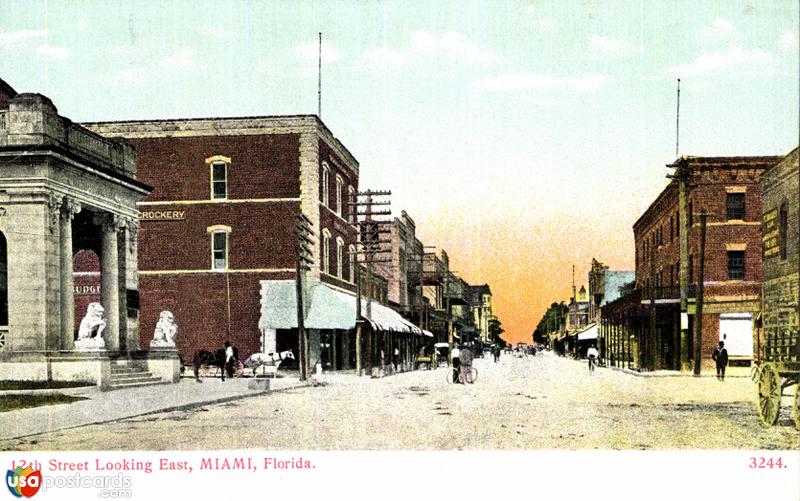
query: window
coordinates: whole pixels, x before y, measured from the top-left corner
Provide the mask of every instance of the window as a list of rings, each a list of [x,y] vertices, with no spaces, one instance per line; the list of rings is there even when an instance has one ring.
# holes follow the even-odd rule
[[[343,185],[343,180],[338,174],[336,177],[336,191],[335,195],[336,207],[336,211],[339,216],[342,217],[344,216],[343,211],[342,197]]]
[[[330,232],[326,229],[323,230],[322,249],[322,253],[321,272],[330,272]]]
[[[727,193],[727,220],[744,220],[745,216],[745,193]]]
[[[228,268],[227,256],[228,252],[227,245],[227,233],[219,231],[212,234],[212,269],[217,270],[224,270]]]
[[[355,283],[356,259],[355,248],[352,244],[348,247],[349,265],[349,272],[350,282]]]
[[[745,251],[727,251],[728,263],[728,280],[744,280],[745,276]]]
[[[326,206],[330,206],[329,189],[329,177],[330,173],[328,164],[323,161],[322,168],[322,194],[321,192],[322,199],[322,203]]]
[[[357,206],[349,204],[356,202],[355,197],[355,190],[352,186],[348,186],[348,197],[347,201],[348,205],[347,204],[348,210],[348,220],[351,224],[355,224],[356,218]]]
[[[779,237],[780,259],[787,259],[787,248],[788,240],[787,236],[788,230],[788,215],[786,203],[785,202],[780,206],[779,213]]]
[[[343,279],[344,277],[343,266],[344,243],[341,237],[337,237],[336,242],[336,255],[337,269],[336,276]]]
[[[693,223],[693,205],[691,201],[689,201],[688,206],[688,211],[687,209],[688,215],[688,223],[690,227]]]
[[[230,158],[220,155],[216,155],[206,159],[206,164],[210,167],[211,197],[212,200],[224,200],[228,198],[227,179],[228,168],[231,162]]]
[[[688,263],[688,270],[689,282],[690,284],[694,282],[694,255],[690,253]]]

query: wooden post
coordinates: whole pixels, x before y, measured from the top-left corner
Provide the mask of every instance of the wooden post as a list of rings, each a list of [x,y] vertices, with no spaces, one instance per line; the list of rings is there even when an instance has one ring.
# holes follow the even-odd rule
[[[693,375],[698,378],[701,374],[702,344],[702,314],[704,298],[704,281],[705,255],[705,242],[706,238],[707,218],[708,214],[704,210],[700,215],[700,221],[701,225],[700,232],[700,253],[699,274],[696,309],[696,330],[694,342],[694,360]]]
[[[300,244],[298,239],[297,249],[296,270],[296,292],[297,314],[298,337],[299,349],[299,375],[301,381],[306,381],[308,372],[308,357],[306,331],[304,325],[303,288],[302,282],[303,274],[303,264],[301,258]]]
[[[363,322],[361,316],[361,295],[360,272],[360,266],[358,260],[357,253],[353,260],[355,267],[356,295],[356,319],[355,342],[355,371],[357,376],[361,376],[363,368],[362,353],[362,336]]]

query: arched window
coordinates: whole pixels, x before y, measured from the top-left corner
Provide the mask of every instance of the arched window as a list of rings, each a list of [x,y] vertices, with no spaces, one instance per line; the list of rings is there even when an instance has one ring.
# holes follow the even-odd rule
[[[342,200],[343,182],[342,178],[337,173],[336,180],[336,188],[335,186],[336,191],[335,195],[336,209],[337,214],[341,217],[344,217]]]
[[[322,203],[326,206],[330,206],[329,187],[329,180],[330,172],[328,164],[324,161],[322,164],[322,182],[321,191]]]
[[[205,161],[210,169],[210,194],[212,200],[226,200],[228,197],[228,168],[231,162],[230,158],[220,155],[208,157]]]
[[[5,235],[0,231],[0,327],[8,327],[8,276],[7,241]]]
[[[351,204],[356,202],[355,197],[355,190],[351,184],[348,188],[347,208],[348,220],[351,224],[355,224],[356,220],[356,216],[357,206]]]
[[[232,229],[228,226],[222,225],[207,227],[207,232],[211,237],[211,270],[225,270],[229,269],[229,235]]]
[[[320,268],[322,272],[329,273],[330,269],[330,232],[326,229],[323,230],[322,249],[322,259]]]
[[[337,265],[336,276],[343,279],[344,277],[343,266],[344,243],[342,237],[337,237],[336,242],[336,259]]]
[[[788,215],[786,203],[785,202],[781,204],[779,211],[779,237],[780,259],[787,259],[787,248],[788,240],[787,236],[788,230]]]
[[[348,248],[349,264],[349,279],[351,283],[355,283],[356,259],[355,247],[351,244]]]

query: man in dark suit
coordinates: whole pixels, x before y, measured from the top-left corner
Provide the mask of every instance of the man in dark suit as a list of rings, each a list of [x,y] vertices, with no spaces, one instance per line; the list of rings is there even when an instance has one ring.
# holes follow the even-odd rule
[[[728,363],[728,353],[724,346],[724,342],[719,340],[719,346],[715,350],[712,355],[712,359],[716,362],[717,377],[720,381],[724,381],[725,371],[726,367]]]

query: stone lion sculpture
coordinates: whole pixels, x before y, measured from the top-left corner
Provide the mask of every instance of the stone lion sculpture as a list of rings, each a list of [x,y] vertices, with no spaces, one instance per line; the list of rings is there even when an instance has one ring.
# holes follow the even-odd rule
[[[103,348],[105,345],[102,335],[106,327],[106,321],[104,317],[104,309],[100,303],[93,302],[88,305],[86,315],[82,320],[79,327],[78,338],[75,343],[76,348],[83,348],[96,349]]]
[[[174,315],[169,311],[164,311],[160,312],[160,316],[155,329],[153,338],[150,344],[151,347],[155,347],[162,348],[167,347],[171,348],[175,347],[175,339],[178,328],[174,320]]]

